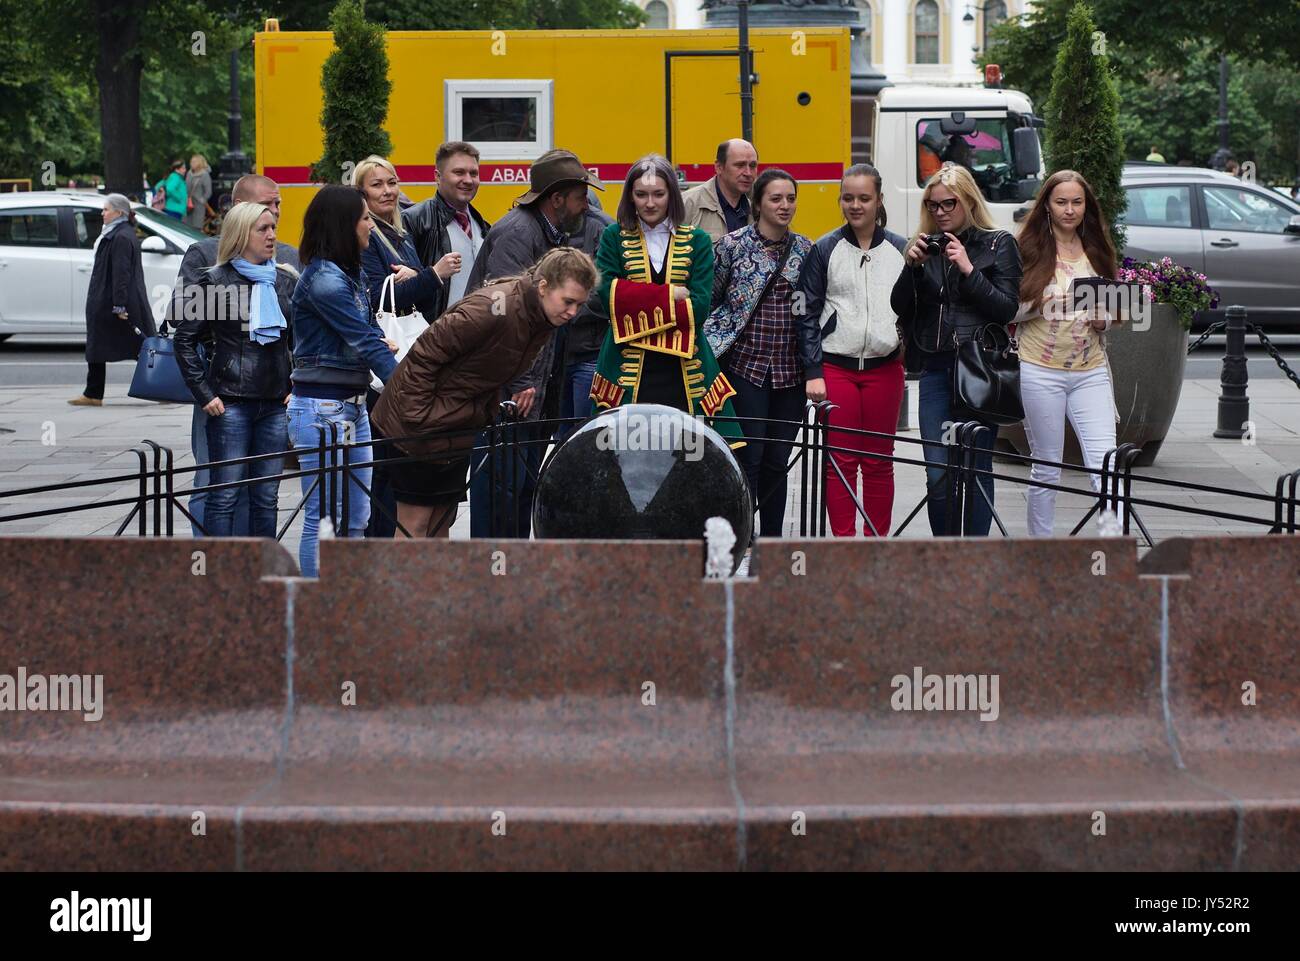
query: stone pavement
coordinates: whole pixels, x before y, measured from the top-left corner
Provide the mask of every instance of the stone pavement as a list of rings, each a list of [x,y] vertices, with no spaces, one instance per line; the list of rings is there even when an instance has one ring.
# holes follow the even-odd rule
[[[177,467],[193,465],[189,442],[190,406],[157,404],[129,399],[110,377],[109,395],[103,408],[71,408],[64,401],[78,392],[79,384],[0,388],[0,517],[33,510],[99,502],[135,495],[133,479],[81,490],[10,497],[4,494],[19,488],[131,474],[137,467],[130,448],[147,438],[174,449]],[[1252,380],[1249,391],[1255,443],[1214,439],[1218,379],[1187,379],[1174,424],[1155,465],[1136,473],[1272,495],[1277,475],[1300,467],[1300,394],[1290,382],[1277,378]],[[131,508],[116,506],[63,515],[0,523],[0,535],[111,535]],[[1150,507],[1137,510],[1157,541],[1181,534],[1264,533],[1264,527]],[[1137,483],[1134,495],[1255,517],[1271,517],[1271,505],[1238,497],[1194,492]],[[920,466],[896,466],[895,527],[908,515],[924,493],[924,474]],[[1025,487],[999,482],[996,495],[998,513],[1012,536],[1025,533]],[[1058,499],[1057,532],[1067,534],[1092,505],[1088,497],[1062,494]],[[786,532],[796,535],[798,469],[792,473]],[[283,520],[301,499],[297,484],[286,483],[279,494]],[[923,510],[904,532],[903,537],[929,537]],[[462,506],[451,536],[467,539],[469,524],[467,504]],[[1027,478],[1028,470],[1019,464],[996,463],[997,472]],[[296,553],[301,520],[295,520],[283,543]],[[910,424],[916,425],[917,390],[909,383]],[[899,456],[920,457],[919,445],[898,445]],[[188,537],[189,524],[178,511],[174,522],[178,533]],[[1067,475],[1066,483],[1083,487],[1084,477]],[[1252,371],[1270,361],[1251,358]],[[177,483],[180,490],[192,484],[187,476]],[[903,436],[919,437],[914,428]]]

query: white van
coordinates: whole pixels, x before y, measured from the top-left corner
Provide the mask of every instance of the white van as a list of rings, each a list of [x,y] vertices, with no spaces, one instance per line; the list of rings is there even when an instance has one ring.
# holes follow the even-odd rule
[[[918,229],[921,197],[925,181],[945,160],[960,163],[971,169],[997,224],[1011,231],[1025,214],[1045,175],[1038,132],[1044,121],[1035,115],[1029,98],[1018,91],[986,86],[946,86],[902,84],[881,89],[875,106],[873,146],[874,164],[881,173],[890,229],[908,237]]]

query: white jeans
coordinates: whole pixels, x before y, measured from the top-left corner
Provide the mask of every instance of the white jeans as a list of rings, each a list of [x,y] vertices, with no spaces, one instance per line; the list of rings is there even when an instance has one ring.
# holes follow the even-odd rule
[[[1112,386],[1106,365],[1084,371],[1062,370],[1022,361],[1020,369],[1020,387],[1026,416],[1024,424],[1032,458],[1061,463],[1064,445],[1064,423],[1067,416],[1079,440],[1086,467],[1100,470],[1105,453],[1117,445]],[[1027,526],[1030,536],[1052,536],[1057,491],[1031,485],[1028,490]],[[1058,485],[1061,469],[1035,463],[1031,466],[1030,480]],[[1093,474],[1090,478],[1094,492],[1100,492],[1100,476]]]

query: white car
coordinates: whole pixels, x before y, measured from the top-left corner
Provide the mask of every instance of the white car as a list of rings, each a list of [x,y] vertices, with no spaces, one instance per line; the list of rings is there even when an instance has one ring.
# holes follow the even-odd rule
[[[102,228],[103,195],[92,192],[60,191],[0,193],[0,341],[16,334],[86,335],[85,305],[94,256],[93,245]],[[149,207],[133,203],[141,246],[146,288],[156,321],[161,319],[177,277],[183,253],[193,243],[206,235]]]

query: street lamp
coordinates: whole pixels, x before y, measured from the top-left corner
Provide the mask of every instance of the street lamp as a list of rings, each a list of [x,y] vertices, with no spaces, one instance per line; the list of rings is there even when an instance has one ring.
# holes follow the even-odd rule
[[[999,13],[998,22],[1006,18],[1006,4],[1001,0],[995,0],[981,5],[972,5],[968,3],[966,11],[962,18],[962,23],[973,23],[975,19],[973,11],[977,10],[984,15],[982,26],[981,50],[987,50],[989,19],[989,13],[994,12]]]

